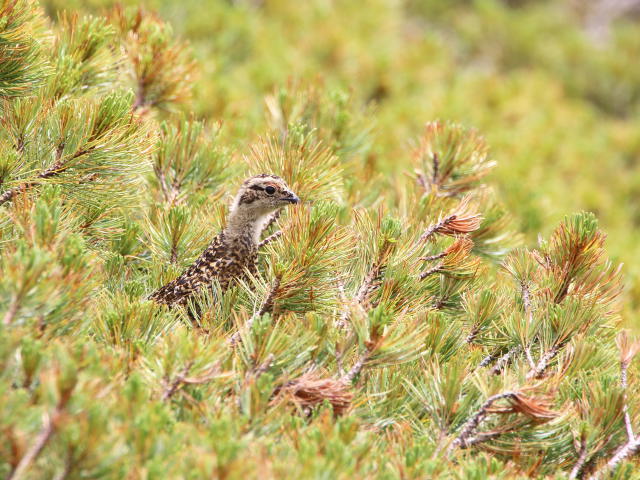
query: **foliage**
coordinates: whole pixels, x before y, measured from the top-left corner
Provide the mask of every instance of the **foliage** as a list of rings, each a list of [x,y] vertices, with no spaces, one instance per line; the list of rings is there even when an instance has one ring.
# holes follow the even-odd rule
[[[212,16],[196,15],[185,25],[162,0],[150,2],[194,40],[192,47],[175,36],[167,23],[145,9],[116,6],[96,15],[110,1],[94,0],[83,5],[94,15],[65,12],[50,18],[31,0],[0,0],[0,397],[0,475],[9,478],[552,478],[632,478],[638,461],[638,342],[622,326],[624,278],[618,262],[609,259],[596,214],[583,212],[567,216],[553,229],[549,220],[563,207],[596,206],[611,227],[635,215],[630,207],[615,220],[602,191],[586,202],[566,200],[565,164],[553,164],[559,154],[571,161],[618,146],[616,156],[634,154],[633,114],[637,108],[636,67],[630,61],[618,92],[607,91],[617,66],[636,46],[625,25],[611,31],[619,53],[610,57],[564,23],[585,13],[540,2],[411,2],[336,2],[334,11],[321,2],[205,2]],[[216,283],[187,306],[169,310],[146,299],[151,290],[180,273],[225,223],[228,201],[246,175],[262,172],[280,174],[303,201],[272,220],[260,250],[258,274],[223,292]],[[548,51],[528,41],[535,25],[564,39]],[[543,191],[557,202],[552,213],[544,213]],[[491,65],[483,74],[463,64],[483,61]],[[283,26],[297,48],[279,45]],[[595,118],[604,131],[602,145],[593,137]],[[536,246],[521,246],[537,230],[543,230]],[[184,12],[202,8],[201,2],[184,1]],[[633,180],[627,180],[615,199],[633,190]],[[458,120],[479,124],[489,139]],[[43,3],[50,14],[62,5],[52,0]],[[577,199],[588,197],[583,185],[576,185]],[[205,57],[198,76],[194,55]],[[586,162],[585,176],[601,172]],[[563,71],[575,62],[581,72]],[[592,84],[578,78],[593,72]]]

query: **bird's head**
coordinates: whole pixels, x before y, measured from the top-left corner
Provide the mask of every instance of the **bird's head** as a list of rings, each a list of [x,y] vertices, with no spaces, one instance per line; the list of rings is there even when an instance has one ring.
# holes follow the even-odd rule
[[[232,210],[235,213],[243,213],[243,216],[248,216],[257,218],[271,213],[288,204],[295,204],[300,201],[296,194],[291,190],[283,179],[275,175],[269,174],[261,174],[249,178],[245,180],[234,200]]]

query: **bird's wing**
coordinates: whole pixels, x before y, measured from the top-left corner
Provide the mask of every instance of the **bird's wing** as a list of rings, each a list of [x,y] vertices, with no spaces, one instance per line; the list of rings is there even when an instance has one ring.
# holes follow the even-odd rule
[[[178,303],[182,303],[192,294],[197,291],[204,285],[210,285],[214,278],[219,278],[222,285],[228,281],[223,274],[231,261],[227,254],[227,250],[225,247],[223,233],[216,237],[192,265],[176,279],[168,283],[149,296],[150,299],[160,303],[171,305]]]

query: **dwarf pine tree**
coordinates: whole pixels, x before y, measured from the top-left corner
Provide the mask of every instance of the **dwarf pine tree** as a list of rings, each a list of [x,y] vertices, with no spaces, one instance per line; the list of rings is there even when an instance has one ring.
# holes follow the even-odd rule
[[[485,180],[495,163],[479,133],[451,122],[429,122],[409,153],[415,169],[396,179],[383,176],[375,159],[375,114],[344,92],[317,83],[291,82],[266,97],[266,131],[256,132],[255,142],[238,152],[221,132],[222,125],[203,122],[186,113],[195,66],[186,44],[174,38],[168,25],[146,11],[117,8],[98,18],[67,14],[50,22],[32,0],[2,0],[0,14],[0,475],[7,479],[66,478],[557,478],[631,478],[640,444],[635,358],[640,344],[619,328],[622,279],[620,267],[607,259],[603,235],[592,213],[572,214],[534,248],[522,248],[505,210]],[[170,310],[146,299],[152,290],[181,273],[225,223],[228,200],[245,176],[263,172],[280,174],[304,201],[271,220],[260,247],[259,273],[223,292],[215,282],[186,306]]]

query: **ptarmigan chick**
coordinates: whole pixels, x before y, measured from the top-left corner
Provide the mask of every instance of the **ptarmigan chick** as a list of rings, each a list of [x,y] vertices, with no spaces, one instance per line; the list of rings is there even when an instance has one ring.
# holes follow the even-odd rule
[[[260,174],[246,180],[242,185],[232,204],[226,227],[218,234],[195,262],[177,278],[154,292],[149,298],[158,303],[171,305],[184,305],[190,296],[198,292],[201,288],[210,286],[213,280],[217,279],[223,290],[227,288],[231,282],[245,276],[246,272],[257,273],[256,262],[261,233],[272,215],[286,205],[299,203],[299,198],[290,189],[282,178],[269,174]]]

